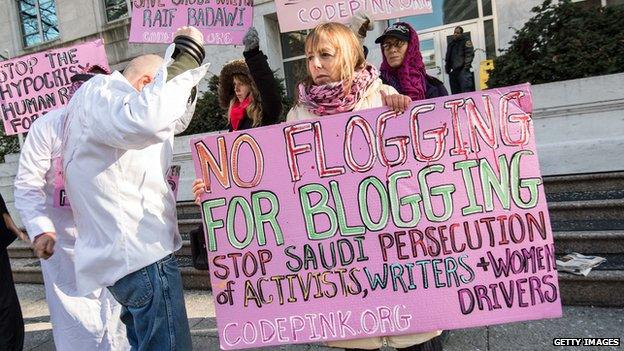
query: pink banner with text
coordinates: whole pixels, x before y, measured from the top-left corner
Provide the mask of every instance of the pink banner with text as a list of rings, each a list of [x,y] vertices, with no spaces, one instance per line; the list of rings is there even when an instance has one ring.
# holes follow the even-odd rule
[[[244,35],[253,22],[253,0],[198,0],[194,1],[172,0],[132,0],[132,9],[131,29],[129,39],[130,43],[172,43],[174,34],[177,29],[184,26],[192,26],[197,28],[203,33],[205,45],[241,45]]]
[[[71,95],[71,77],[89,67],[96,64],[108,70],[109,68],[103,41],[97,40],[92,42],[70,47],[51,50],[0,62],[0,100],[5,131],[7,135],[17,134],[27,132],[34,120],[49,111],[66,105]]]
[[[558,317],[562,316],[552,231],[535,145],[530,85],[516,86],[414,102],[405,113],[398,115],[380,108],[190,140],[196,172],[207,185],[201,204],[221,348],[227,350],[283,344],[324,342],[332,340],[395,335]]]
[[[383,20],[429,13],[432,13],[432,7],[431,0],[317,0],[276,0],[275,2],[278,19],[281,32],[287,32],[313,28],[319,24],[327,22],[337,22],[346,23],[357,11],[363,11],[369,15],[373,20]]]

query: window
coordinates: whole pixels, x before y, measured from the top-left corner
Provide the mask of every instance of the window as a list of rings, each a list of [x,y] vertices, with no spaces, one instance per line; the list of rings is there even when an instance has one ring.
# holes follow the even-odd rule
[[[294,98],[297,84],[306,76],[307,72],[305,52],[305,41],[308,31],[304,30],[303,31],[299,31],[283,33],[280,34],[282,53],[282,57],[284,68],[284,74],[287,93],[290,98]]]
[[[495,38],[493,20],[485,20],[484,24],[486,55],[486,59],[493,59],[496,57]]]
[[[56,8],[54,0],[18,0],[19,17],[21,24],[24,45],[27,47],[58,39],[60,35],[57,22]]]
[[[479,17],[478,8],[478,0],[431,0],[433,12],[429,14],[425,14],[403,18],[401,19],[411,24],[417,32],[419,31],[452,23],[475,19]],[[491,2],[488,6],[488,1],[484,0],[482,4],[484,7],[484,12],[491,11]]]
[[[436,61],[435,52],[434,39],[428,39],[420,41],[420,49],[426,69],[432,69],[437,66]]]
[[[111,22],[120,19],[128,17],[129,13],[130,4],[130,0],[104,0],[106,17],[107,22]]]

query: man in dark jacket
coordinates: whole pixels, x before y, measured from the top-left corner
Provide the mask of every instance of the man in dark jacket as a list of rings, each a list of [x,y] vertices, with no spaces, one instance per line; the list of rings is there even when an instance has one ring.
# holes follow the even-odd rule
[[[449,76],[451,89],[452,94],[474,91],[474,82],[472,73],[470,69],[474,54],[473,44],[468,37],[464,36],[462,27],[458,26],[454,31],[453,37],[447,48],[445,70]]]

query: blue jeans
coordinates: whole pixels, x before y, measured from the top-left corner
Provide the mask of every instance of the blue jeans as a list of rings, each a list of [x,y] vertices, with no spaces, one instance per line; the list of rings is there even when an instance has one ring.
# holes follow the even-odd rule
[[[126,325],[127,335],[132,350],[144,351],[178,350],[183,351],[192,350],[192,344],[184,300],[181,275],[175,258],[173,254],[124,277],[108,288],[116,300],[122,305],[121,320]]]

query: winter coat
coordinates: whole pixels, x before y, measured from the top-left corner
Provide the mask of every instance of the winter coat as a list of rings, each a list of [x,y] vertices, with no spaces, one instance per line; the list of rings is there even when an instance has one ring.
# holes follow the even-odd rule
[[[221,71],[220,75],[219,90],[219,102],[221,107],[228,111],[231,100],[235,97],[233,79],[233,75],[237,74],[244,75],[251,77],[259,92],[262,111],[262,115],[261,126],[271,125],[279,122],[279,118],[282,111],[282,104],[278,84],[268,64],[267,56],[258,48],[243,52],[244,60],[239,60],[233,61],[225,65]],[[253,120],[247,116],[246,111],[244,118],[239,125],[238,130],[248,129],[253,127]],[[228,127],[229,131],[233,131],[231,124],[228,117]]]
[[[470,67],[474,57],[474,49],[472,43],[467,36],[463,35],[460,38],[454,39],[448,44],[446,56],[445,70],[447,74],[452,71]]]
[[[374,108],[383,106],[383,102],[381,98],[381,91],[384,91],[388,95],[399,93],[393,87],[383,84],[381,79],[377,78],[371,85],[363,95],[359,102],[355,106],[352,111],[355,111]],[[318,118],[321,117],[311,112],[302,104],[296,104],[289,112],[287,116],[287,121],[295,121]]]

